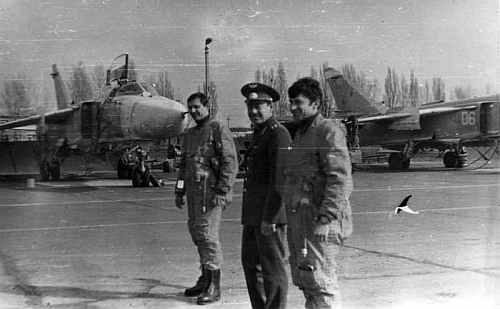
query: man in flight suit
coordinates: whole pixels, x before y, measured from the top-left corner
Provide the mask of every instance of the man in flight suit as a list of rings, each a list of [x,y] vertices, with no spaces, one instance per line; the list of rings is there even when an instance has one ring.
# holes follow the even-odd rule
[[[229,128],[221,122],[210,119],[207,96],[199,92],[191,95],[188,99],[188,111],[197,125],[187,130],[183,143],[179,171],[175,190],[177,207],[181,208],[184,203],[183,197],[187,193],[188,215],[188,227],[192,240],[197,247],[200,259],[202,274],[195,286],[185,290],[185,295],[189,297],[197,297],[197,304],[201,305],[211,303],[220,299],[220,271],[223,258],[219,237],[219,230],[222,211],[232,202],[232,190],[238,170],[237,155],[233,138]]]
[[[343,240],[352,233],[351,207],[349,200],[352,188],[351,164],[345,136],[342,129],[331,120],[323,118],[319,111],[322,95],[319,82],[311,78],[301,78],[289,88],[290,107],[294,122],[298,122],[299,126],[291,146],[285,156],[285,184],[283,188],[287,212],[288,240],[290,255],[290,264],[293,283],[303,291],[306,301],[305,308],[338,308],[340,304],[340,293],[335,270],[336,266],[335,259]]]
[[[291,144],[291,138],[286,128],[277,121],[273,115],[273,102],[279,101],[280,95],[272,88],[260,83],[251,83],[244,86],[241,91],[246,100],[248,116],[254,127],[253,138],[245,156],[245,163],[246,171],[243,196],[242,215],[242,222],[243,226],[241,258],[249,295],[253,309],[286,308],[288,285],[285,262],[285,229],[286,219],[284,206],[276,186],[279,167],[277,166],[278,156]]]

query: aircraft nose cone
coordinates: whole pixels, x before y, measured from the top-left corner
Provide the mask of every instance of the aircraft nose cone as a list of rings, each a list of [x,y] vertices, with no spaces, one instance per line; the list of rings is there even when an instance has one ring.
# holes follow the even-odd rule
[[[189,113],[186,106],[185,106],[179,102],[176,102],[179,110],[179,115],[181,119],[180,126],[180,133],[185,132],[183,131],[187,128],[188,122],[188,115]]]
[[[176,137],[184,131],[187,126],[188,119],[183,114],[187,112],[187,108],[179,102],[167,98],[159,97],[153,97],[137,102],[132,109],[131,124],[136,135],[142,138],[149,139],[163,139]]]

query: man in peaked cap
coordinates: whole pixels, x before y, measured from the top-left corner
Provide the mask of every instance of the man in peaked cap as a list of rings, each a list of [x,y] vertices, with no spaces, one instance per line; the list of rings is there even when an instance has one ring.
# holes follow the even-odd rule
[[[280,96],[278,92],[271,87],[264,84],[258,83],[249,83],[242,87],[241,92],[246,99],[246,103],[248,104],[248,101],[256,101],[275,102],[279,100]]]
[[[253,137],[244,159],[244,165],[246,172],[244,184],[242,212],[242,247],[241,258],[252,308],[286,308],[288,285],[285,262],[285,231],[286,219],[284,205],[278,191],[281,167],[279,169],[281,152],[291,144],[291,138],[287,129],[276,120],[273,114],[273,102],[280,100],[280,95],[271,87],[258,83],[251,83],[242,87],[241,92],[246,99],[247,110],[248,116],[254,127]]]

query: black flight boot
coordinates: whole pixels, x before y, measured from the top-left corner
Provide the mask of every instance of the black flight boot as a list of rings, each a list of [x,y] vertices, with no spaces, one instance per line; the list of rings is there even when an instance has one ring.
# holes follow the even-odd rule
[[[204,265],[201,266],[202,274],[198,279],[197,283],[193,287],[185,289],[185,293],[184,293],[186,297],[195,297],[200,295],[205,287],[207,283],[207,270]]]
[[[220,278],[221,274],[220,269],[215,270],[207,270],[208,278],[207,283],[203,291],[197,300],[197,305],[203,305],[211,303],[219,300],[221,295],[220,290]]]

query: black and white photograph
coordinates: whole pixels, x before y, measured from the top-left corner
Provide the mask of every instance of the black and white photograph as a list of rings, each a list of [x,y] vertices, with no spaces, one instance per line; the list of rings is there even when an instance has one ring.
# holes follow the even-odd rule
[[[496,0],[109,0],[0,0],[0,309],[153,309],[216,308],[239,309],[500,309],[500,3]]]

